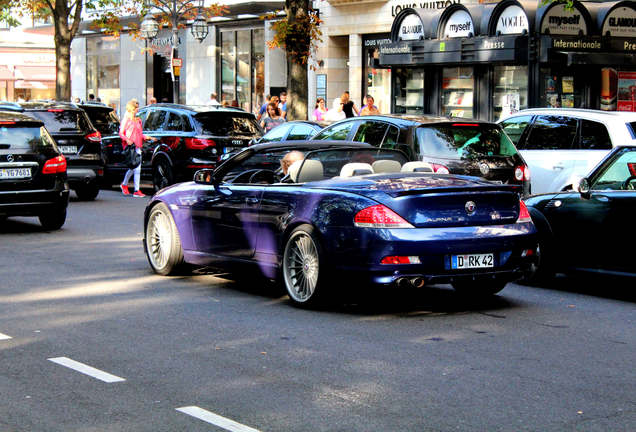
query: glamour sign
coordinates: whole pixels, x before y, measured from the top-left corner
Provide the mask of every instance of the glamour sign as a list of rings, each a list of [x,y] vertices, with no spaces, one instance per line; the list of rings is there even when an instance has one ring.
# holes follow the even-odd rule
[[[636,38],[636,10],[630,7],[618,7],[611,11],[605,20],[602,31],[602,34],[617,37]]]
[[[419,40],[424,38],[424,31],[422,22],[418,15],[414,14],[406,15],[400,24],[399,29],[398,40]]]
[[[516,5],[511,5],[504,9],[500,15],[497,21],[496,33],[501,35],[512,34],[521,34],[529,31],[527,16],[522,8]]]
[[[444,26],[443,37],[448,38],[452,38],[469,37],[474,35],[474,28],[471,15],[466,10],[457,10],[449,17]]]
[[[567,10],[563,4],[557,4],[549,9],[542,19],[541,28],[541,33],[557,35],[572,35],[587,34],[587,23],[579,10],[575,9],[571,10]]]

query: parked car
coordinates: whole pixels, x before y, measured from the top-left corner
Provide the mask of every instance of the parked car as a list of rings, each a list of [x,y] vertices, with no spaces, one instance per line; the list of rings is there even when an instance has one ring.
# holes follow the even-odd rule
[[[65,222],[69,196],[66,159],[58,149],[53,138],[46,129],[42,121],[21,113],[16,109],[9,111],[0,108],[0,219],[12,216],[37,216],[45,230],[58,230]]]
[[[328,126],[312,138],[318,140],[333,140],[363,142],[382,148],[391,148],[403,151],[413,161],[425,161],[432,165],[434,172],[476,176],[489,180],[512,184],[520,184],[524,195],[530,194],[530,171],[513,144],[496,123],[461,119],[461,120],[430,116],[365,116],[345,119]]]
[[[84,111],[75,104],[60,102],[25,102],[19,104],[25,113],[42,121],[54,139],[59,149],[66,158],[69,187],[75,191],[80,200],[92,200],[97,197],[104,172],[104,162],[101,149],[101,134],[93,125]]]
[[[477,295],[491,295],[503,289],[507,282],[519,277],[532,260],[536,246],[535,229],[525,206],[519,198],[519,186],[492,183],[472,177],[416,172],[425,162],[409,162],[403,152],[347,142],[309,141],[254,145],[237,154],[214,170],[204,169],[196,173],[194,182],[184,183],[165,189],[154,196],[146,208],[144,220],[144,244],[148,260],[154,272],[165,275],[183,270],[183,263],[228,267],[241,263],[253,263],[264,276],[282,281],[292,302],[297,305],[308,305],[319,301],[329,290],[346,289],[351,280],[356,287],[371,283],[387,286],[402,285],[420,287],[436,283],[452,283],[456,290]],[[279,168],[280,161],[292,150],[303,152],[303,158],[292,163],[285,177]],[[397,172],[374,174],[375,168],[398,166]]]
[[[248,146],[253,139],[260,138],[263,133],[253,114],[238,109],[212,106],[190,106],[160,103],[141,108],[138,114],[143,123],[143,134],[159,139],[158,143],[144,144],[142,159],[142,176],[151,176],[155,190],[159,190],[176,182],[192,180],[194,172],[203,168],[214,168],[221,161],[224,154],[228,154]],[[122,176],[125,168],[116,156],[117,151],[121,154],[121,148],[113,144],[112,152],[113,160],[113,172],[118,162]]]
[[[574,189],[580,179],[584,176],[616,146],[627,145],[636,145],[636,113],[603,111],[584,109],[562,109],[547,108],[543,109],[526,109],[500,120],[501,126],[514,143],[528,164],[533,175],[532,186],[532,193],[543,193]]]
[[[312,137],[323,128],[327,124],[300,120],[298,121],[292,121],[284,123],[272,129],[260,138],[255,140],[254,143],[262,143],[286,141],[291,141],[306,140]]]
[[[636,146],[621,146],[613,149],[586,177],[581,180],[577,192],[572,190],[534,196],[525,200],[540,235],[540,246],[538,266],[533,279],[547,279],[556,271],[582,270],[596,273],[600,272],[636,276],[636,268],[634,264],[634,246],[636,242],[636,233],[633,228],[634,211],[636,207]]]

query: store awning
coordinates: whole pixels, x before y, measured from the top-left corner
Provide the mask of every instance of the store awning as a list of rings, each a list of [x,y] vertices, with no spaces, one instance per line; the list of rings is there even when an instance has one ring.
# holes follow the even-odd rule
[[[5,66],[4,65],[0,65],[0,80],[11,80],[13,79],[13,75],[11,71]]]
[[[55,81],[38,81],[16,80],[13,88],[20,89],[48,89],[55,88]]]
[[[35,81],[55,81],[56,77],[55,70],[55,66],[24,66],[15,66],[14,76],[16,80]]]

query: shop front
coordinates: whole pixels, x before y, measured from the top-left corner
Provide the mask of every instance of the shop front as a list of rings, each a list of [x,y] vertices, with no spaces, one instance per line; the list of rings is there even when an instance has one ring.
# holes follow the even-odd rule
[[[455,4],[440,12],[428,9],[404,9],[394,20],[391,33],[391,43],[380,47],[380,65],[392,68],[392,113],[429,114],[495,120],[527,107],[548,107],[552,106],[600,108],[602,88],[606,99],[620,98],[618,87],[627,88],[635,51],[629,52],[628,31],[624,28],[634,22],[621,18],[634,11],[633,2],[593,3],[588,11],[583,3],[576,3],[573,11],[564,10],[562,4],[555,3],[536,9],[538,3],[513,0],[504,0],[493,5]],[[601,28],[596,29],[592,23],[599,22],[609,25],[611,17],[614,27],[601,35]]]

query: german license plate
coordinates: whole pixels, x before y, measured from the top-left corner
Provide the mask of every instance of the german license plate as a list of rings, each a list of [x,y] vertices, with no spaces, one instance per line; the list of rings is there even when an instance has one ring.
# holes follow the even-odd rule
[[[455,255],[451,255],[451,269],[461,269],[484,268],[490,268],[494,267],[494,257],[492,253],[488,254],[477,254]]]
[[[77,153],[77,146],[59,146],[60,151],[65,154],[73,154]]]
[[[31,178],[31,168],[0,168],[0,179],[26,179]]]

